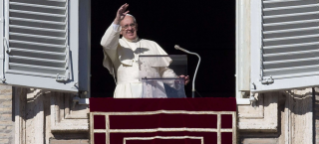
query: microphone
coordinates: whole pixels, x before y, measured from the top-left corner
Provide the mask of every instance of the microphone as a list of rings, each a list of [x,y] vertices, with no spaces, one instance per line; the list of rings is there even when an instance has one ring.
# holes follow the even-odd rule
[[[178,50],[182,51],[188,54],[195,55],[198,57],[198,61],[195,71],[192,83],[192,98],[196,97],[195,96],[195,82],[198,70],[201,60],[201,58],[199,54],[194,52],[191,52],[183,48],[178,45],[175,45],[174,48]]]

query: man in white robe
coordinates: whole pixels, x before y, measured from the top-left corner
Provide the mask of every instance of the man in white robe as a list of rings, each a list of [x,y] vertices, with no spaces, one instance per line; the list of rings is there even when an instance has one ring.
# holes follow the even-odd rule
[[[142,85],[140,81],[139,74],[138,59],[139,55],[168,55],[156,42],[144,39],[139,39],[137,35],[137,26],[136,20],[133,16],[128,14],[129,11],[126,11],[128,4],[123,4],[118,10],[115,18],[112,24],[109,26],[101,40],[101,44],[103,47],[104,54],[104,58],[103,65],[108,69],[110,73],[116,80],[116,88],[114,94],[114,98],[137,98],[141,97],[142,93]],[[166,67],[162,67],[164,68],[159,69],[159,74],[163,77],[167,76],[168,77],[176,76],[174,72]],[[188,76],[179,76],[184,78],[187,84],[189,80]],[[122,35],[122,38],[119,36]]]

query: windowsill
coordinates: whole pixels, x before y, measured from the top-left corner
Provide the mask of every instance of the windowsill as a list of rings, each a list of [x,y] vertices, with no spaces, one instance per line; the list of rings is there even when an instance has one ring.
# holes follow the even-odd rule
[[[242,105],[246,105],[251,103],[249,98],[236,98],[236,102],[238,106],[239,104]]]

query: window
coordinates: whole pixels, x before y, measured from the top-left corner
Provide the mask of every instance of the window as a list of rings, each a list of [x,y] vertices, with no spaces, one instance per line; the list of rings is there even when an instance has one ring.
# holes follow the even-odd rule
[[[1,68],[0,76],[2,83],[6,84],[30,87],[63,91],[76,92],[82,91],[84,92],[89,90],[89,52],[90,36],[89,32],[90,22],[90,0],[81,1],[83,0],[57,0],[53,1],[43,0],[6,0],[0,2],[1,5],[4,9],[3,13],[4,21],[0,30],[5,34],[0,36],[3,40],[0,52],[1,58],[0,64]]]
[[[137,1],[127,1],[123,0],[111,1],[106,0],[98,1],[92,1],[92,50],[91,71],[92,75],[91,80],[91,88],[92,96],[97,97],[112,97],[115,87],[114,80],[107,70],[102,66],[103,56],[102,48],[100,44],[101,39],[106,30],[114,20],[116,12],[120,6],[127,2],[130,5],[128,9],[136,18],[139,28],[137,33],[140,38],[152,40],[156,42],[169,54],[186,54],[173,48],[177,44],[191,51],[199,53],[202,58],[202,62],[200,66],[196,80],[196,97],[235,97],[235,80],[234,76],[235,72],[235,26],[235,1],[207,1],[197,2],[181,0],[174,1],[168,5],[167,1],[151,1],[147,0]],[[198,59],[196,56],[188,55],[188,73],[192,81]],[[186,96],[191,97],[192,82],[185,86]]]

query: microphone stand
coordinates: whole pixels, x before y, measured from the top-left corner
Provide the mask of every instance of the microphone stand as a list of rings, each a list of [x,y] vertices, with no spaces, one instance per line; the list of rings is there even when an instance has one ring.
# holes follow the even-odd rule
[[[195,96],[195,82],[198,70],[201,60],[201,58],[199,54],[194,52],[191,52],[183,48],[178,45],[175,45],[174,48],[178,50],[182,51],[188,54],[195,55],[198,57],[198,61],[195,71],[192,83],[192,98],[196,97]]]

